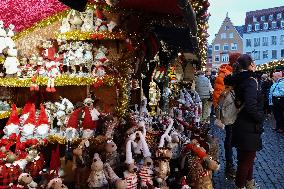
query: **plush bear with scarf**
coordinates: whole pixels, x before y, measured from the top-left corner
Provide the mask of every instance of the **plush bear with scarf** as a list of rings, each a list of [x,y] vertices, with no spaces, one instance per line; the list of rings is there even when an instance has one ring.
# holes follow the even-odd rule
[[[60,72],[59,66],[61,65],[60,61],[61,59],[58,54],[58,48],[57,48],[55,43],[50,40],[43,42],[41,50],[41,56],[46,60],[45,65],[46,70],[47,74],[48,80],[46,91],[49,92],[54,92],[56,91],[54,87],[55,86],[54,84],[55,78],[61,75],[61,70]]]

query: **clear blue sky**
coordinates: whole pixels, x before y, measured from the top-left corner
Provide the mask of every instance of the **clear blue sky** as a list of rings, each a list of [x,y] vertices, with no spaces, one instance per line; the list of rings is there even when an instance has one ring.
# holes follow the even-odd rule
[[[211,44],[212,40],[213,40],[215,35],[218,31],[225,17],[227,12],[229,13],[229,18],[230,16],[231,20],[235,26],[239,25],[243,25],[245,21],[245,16],[246,12],[263,9],[268,8],[276,7],[280,6],[284,6],[284,0],[209,0],[210,4],[209,11],[211,15],[210,19],[209,20],[209,31],[210,36],[208,40],[209,44]]]

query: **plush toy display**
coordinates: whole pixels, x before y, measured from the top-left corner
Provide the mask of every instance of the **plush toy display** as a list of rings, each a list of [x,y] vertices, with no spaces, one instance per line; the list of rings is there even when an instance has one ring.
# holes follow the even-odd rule
[[[20,64],[18,59],[17,58],[17,53],[18,53],[16,49],[14,47],[12,48],[8,48],[7,54],[8,56],[6,58],[4,63],[4,67],[6,70],[7,77],[16,77],[19,71],[18,67]]]

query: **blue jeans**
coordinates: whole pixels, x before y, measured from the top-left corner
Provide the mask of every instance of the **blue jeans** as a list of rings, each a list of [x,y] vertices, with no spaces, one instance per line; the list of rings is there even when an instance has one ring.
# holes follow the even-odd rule
[[[233,164],[233,152],[232,139],[232,135],[233,125],[226,125],[225,128],[226,134],[224,143],[225,153],[226,164],[228,165],[229,164]]]

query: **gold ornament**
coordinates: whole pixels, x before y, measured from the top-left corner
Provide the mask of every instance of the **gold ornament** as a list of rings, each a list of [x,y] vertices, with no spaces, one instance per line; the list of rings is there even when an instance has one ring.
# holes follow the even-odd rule
[[[0,119],[2,119],[9,118],[11,114],[11,111],[1,111],[0,114]],[[21,114],[22,109],[21,108],[17,108],[18,115],[19,114]]]

